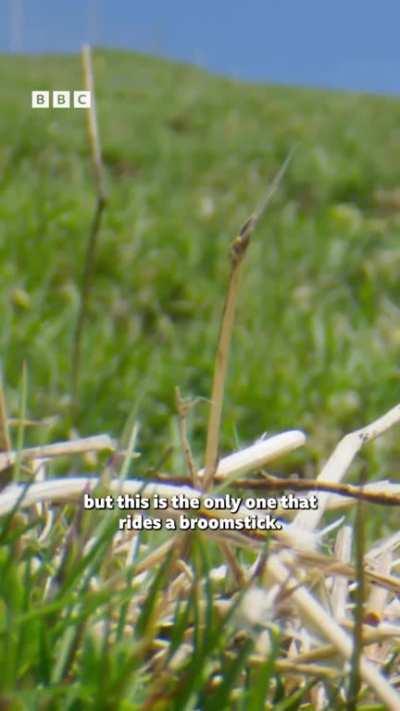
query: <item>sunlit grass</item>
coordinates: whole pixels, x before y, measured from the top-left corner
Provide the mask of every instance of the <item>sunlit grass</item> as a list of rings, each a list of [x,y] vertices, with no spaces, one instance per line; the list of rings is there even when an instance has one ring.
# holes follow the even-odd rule
[[[196,461],[202,467],[214,354],[228,270],[229,243],[294,145],[297,151],[266,219],[259,227],[245,266],[223,413],[222,450],[231,451],[265,432],[299,428],[310,434],[308,451],[292,454],[279,470],[314,475],[342,434],[372,420],[400,400],[398,378],[400,229],[397,149],[400,105],[393,99],[244,85],[155,59],[105,51],[95,55],[98,114],[109,193],[95,264],[95,279],[83,341],[78,422],[71,407],[71,357],[79,300],[79,282],[95,197],[82,112],[31,111],[30,89],[77,88],[82,84],[78,58],[0,58],[5,101],[0,114],[0,352],[9,416],[20,423],[11,432],[15,448],[70,436],[73,426],[82,436],[106,432],[119,437],[127,421],[139,421],[139,434],[128,424],[125,446],[142,454],[121,468],[141,476],[158,467],[181,475],[184,469],[176,419],[175,385],[185,397],[199,398],[189,417],[189,435]],[[293,689],[277,663],[281,641],[278,627],[270,627],[270,653],[254,663],[256,632],[243,636],[236,614],[241,597],[228,575],[215,579],[215,568],[223,562],[218,548],[193,535],[180,559],[175,547],[157,572],[136,575],[136,567],[165,540],[165,534],[141,534],[141,546],[124,541],[115,555],[115,518],[84,512],[71,505],[54,510],[44,504],[31,515],[18,513],[3,526],[0,551],[0,705],[11,708],[86,709],[263,709],[265,697],[273,709],[298,708],[316,680]],[[395,476],[400,452],[398,438],[391,434],[367,449],[356,468],[368,464],[369,479]],[[364,521],[368,540],[389,533],[395,516],[378,513]],[[320,669],[327,701],[337,709],[343,677],[331,678]],[[72,472],[101,468],[102,460],[93,456],[61,463]],[[162,630],[156,622],[169,595],[177,605]],[[49,418],[44,426],[26,427],[20,421]],[[173,566],[190,556],[192,580],[187,570]],[[240,552],[239,563],[248,569],[252,558]]]
[[[223,436],[227,450],[265,430],[273,431],[297,425],[316,435],[315,456],[325,456],[325,438],[336,441],[338,432],[369,420],[391,404],[398,385],[398,352],[400,333],[397,324],[399,222],[393,190],[398,183],[394,149],[400,108],[396,100],[276,88],[250,87],[149,58],[101,52],[95,60],[99,120],[110,198],[99,246],[90,322],[84,341],[80,428],[83,434],[106,430],[118,435],[132,407],[140,411],[142,447],[153,460],[155,442],[162,448],[170,441],[169,423],[174,412],[174,388],[178,383],[184,394],[208,397],[214,347],[223,296],[229,241],[292,146],[298,144],[295,158],[267,222],[262,225],[247,265],[231,365]],[[32,87],[81,86],[80,65],[78,59],[13,59],[2,57],[6,103],[0,118],[1,163],[3,170],[0,198],[0,254],[3,369],[13,410],[16,406],[22,359],[27,361],[30,385],[29,408],[33,417],[58,414],[57,435],[68,431],[71,341],[78,305],[77,291],[87,235],[95,198],[82,112],[31,111],[29,92]],[[200,404],[193,421],[196,448],[203,447],[205,413]]]

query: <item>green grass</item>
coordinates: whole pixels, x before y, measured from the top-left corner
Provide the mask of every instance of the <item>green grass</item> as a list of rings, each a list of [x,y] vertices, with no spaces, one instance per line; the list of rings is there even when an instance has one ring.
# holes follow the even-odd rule
[[[311,435],[315,457],[324,456],[342,431],[363,424],[399,399],[398,368],[400,339],[398,270],[400,265],[398,210],[382,206],[376,191],[396,189],[398,176],[397,144],[400,104],[392,99],[273,87],[250,86],[207,75],[196,69],[141,56],[103,51],[96,54],[95,65],[99,122],[110,195],[96,262],[96,277],[83,353],[80,432],[93,433],[104,430],[118,435],[133,407],[142,424],[141,445],[150,466],[171,438],[171,419],[175,412],[174,387],[177,383],[186,395],[209,397],[213,357],[228,268],[227,251],[232,237],[293,145],[298,145],[293,162],[270,212],[259,227],[246,268],[230,370],[224,421],[224,448],[228,450],[267,431],[301,426]],[[5,382],[12,411],[16,411],[22,363],[25,359],[29,374],[28,410],[33,418],[58,414],[57,434],[67,431],[71,343],[78,304],[78,287],[94,198],[83,112],[30,110],[30,88],[82,87],[78,57],[25,58],[1,57],[3,93],[0,121],[0,207],[1,349]],[[203,450],[206,404],[197,407],[193,425],[198,454]],[[399,451],[393,444],[396,466]]]
[[[282,467],[314,473],[342,434],[373,419],[400,400],[399,374],[400,320],[399,102],[389,98],[241,84],[190,67],[127,53],[98,51],[94,61],[98,116],[109,195],[95,266],[95,279],[83,344],[79,420],[73,423],[70,410],[72,341],[79,305],[79,283],[95,197],[83,111],[33,111],[30,107],[30,89],[71,89],[83,86],[78,57],[1,57],[2,101],[0,119],[0,354],[10,416],[17,417],[24,405],[30,418],[56,417],[50,425],[25,431],[25,441],[35,445],[67,436],[75,423],[82,436],[105,431],[118,437],[132,414],[141,423],[135,472],[144,473],[165,457],[164,470],[183,469],[177,434],[174,388],[178,384],[185,397],[201,398],[191,417],[191,440],[199,465],[202,461],[214,355],[229,266],[227,256],[230,242],[293,146],[298,148],[270,211],[258,227],[245,265],[224,407],[222,450],[229,451],[267,432],[301,427],[310,436],[308,450],[292,457]],[[108,620],[110,598],[86,590],[80,576],[90,564],[100,580],[107,582],[113,558],[106,553],[111,531],[97,538],[100,554],[82,564],[79,548],[81,534],[70,544],[53,602],[44,602],[41,585],[71,524],[72,512],[59,520],[45,546],[29,547],[15,566],[19,539],[12,527],[1,551],[1,596],[10,605],[1,632],[4,675],[1,688],[5,701],[17,685],[20,690],[9,708],[88,708],[94,693],[99,693],[97,708],[137,709],[155,691],[141,655],[157,594],[149,597],[148,619],[142,618],[141,639],[108,641],[107,623],[95,642],[84,630],[90,619]],[[182,684],[173,674],[169,680],[170,708],[229,708],[229,689],[219,686],[218,707],[202,698],[213,667],[231,680],[230,689],[243,672],[250,649],[245,645],[235,662],[222,652],[232,629],[225,633],[210,619],[211,649],[207,657],[195,588],[174,619],[177,646],[188,618],[198,631],[195,647],[199,667],[187,670]],[[389,434],[362,454],[370,477],[396,477],[400,452],[399,438]],[[258,709],[270,676],[247,670],[240,708]],[[112,600],[117,606],[126,602],[128,569],[113,571],[121,584]],[[277,685],[274,708],[297,708],[296,698],[290,706]],[[367,522],[385,533],[382,516]],[[72,682],[76,654],[79,660],[80,678]]]

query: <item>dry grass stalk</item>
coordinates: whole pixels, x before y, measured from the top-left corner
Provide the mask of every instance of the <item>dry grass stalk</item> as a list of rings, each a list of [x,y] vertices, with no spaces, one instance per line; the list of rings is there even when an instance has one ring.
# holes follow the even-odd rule
[[[362,446],[387,431],[396,424],[400,422],[400,405],[397,405],[379,418],[367,426],[345,436],[339,443],[323,468],[318,478],[318,482],[325,482],[338,483],[344,477],[350,466],[355,456]],[[319,505],[318,509],[299,512],[295,518],[296,523],[308,530],[314,530],[319,524],[324,513],[327,502],[329,497],[329,493],[322,493],[319,497]]]
[[[11,451],[0,454],[0,472],[7,469],[14,464],[18,458],[22,462],[32,461],[34,460],[67,456],[89,452],[98,451],[115,451],[115,444],[111,437],[107,434],[103,434],[85,438],[24,449],[20,451]]]
[[[308,579],[315,580],[315,570],[325,577],[344,576],[357,579],[356,572],[351,565],[315,551],[308,543],[317,540],[318,532],[298,525],[302,515],[298,513],[292,524],[288,524],[284,530],[273,532],[269,557],[264,560],[262,577],[265,584],[284,587],[290,582],[290,603],[298,613],[298,620],[303,620],[332,644],[325,646],[325,655],[338,654],[349,661],[352,654],[352,639],[337,623],[318,600],[306,588]],[[44,501],[61,502],[81,497],[84,491],[92,491],[99,484],[99,478],[85,478],[33,482],[25,491],[23,485],[11,485],[0,496],[0,513],[9,512],[24,493],[24,497],[20,502],[21,507]],[[191,487],[157,482],[113,479],[109,483],[109,490],[113,493],[139,493],[143,496],[159,495],[168,497],[180,493],[201,499],[204,493]],[[233,473],[255,470],[255,463],[258,467],[261,459],[277,455],[277,438],[271,438],[274,444],[271,448],[268,440],[256,443],[245,452],[239,452],[221,461],[220,466],[228,478]],[[359,663],[361,678],[385,704],[388,709],[397,709],[400,700],[398,695],[387,679],[360,652]],[[253,530],[247,538],[239,535],[230,536],[223,532],[216,537],[224,556],[228,561],[237,583],[245,584],[246,571],[231,565],[233,552],[228,545],[231,540],[238,545],[248,545],[255,550],[265,547],[265,534]],[[364,568],[365,578],[391,590],[400,591],[400,578],[370,568]],[[376,423],[363,429],[371,438],[394,424],[398,418],[398,408],[394,408]],[[297,432],[285,434],[278,444],[290,449],[303,443],[305,436]],[[140,564],[139,571],[145,571],[164,558],[167,549],[161,547]],[[349,434],[344,441],[351,445],[346,449],[347,467],[361,445]],[[393,535],[389,540],[378,545],[374,551],[375,558],[389,548],[393,549],[400,541]],[[389,639],[399,631],[393,626],[371,631],[378,639]],[[156,606],[162,620],[168,617],[171,600],[163,594],[161,604]],[[211,515],[215,518],[236,518],[230,511],[221,512],[214,509],[211,513],[200,509],[196,514],[206,517]],[[172,549],[176,565],[184,553],[173,538],[168,544],[168,550]],[[181,577],[173,579],[168,589],[168,596],[181,589]],[[339,459],[335,462],[341,469],[340,476],[344,476],[343,449],[339,446],[335,451]],[[362,635],[364,644],[370,643],[373,638],[369,630],[363,624]],[[301,655],[297,655],[295,663],[296,670],[301,670]],[[242,506],[236,515],[241,517],[249,512]],[[43,457],[43,448],[35,448],[37,457],[39,453]],[[309,651],[318,658],[319,649]],[[331,457],[328,464],[333,469],[335,464]],[[304,623],[299,632],[307,632]]]
[[[356,711],[358,697],[362,686],[361,665],[363,650],[363,627],[366,584],[364,570],[365,540],[365,534],[364,503],[360,499],[357,503],[355,533],[355,556],[356,560],[355,565],[357,576],[357,582],[355,592],[355,598],[353,634],[353,646],[351,662],[351,667],[348,696],[348,705],[349,711]]]
[[[218,464],[218,458],[219,440],[225,382],[232,335],[242,266],[250,241],[251,236],[262,215],[266,210],[271,199],[279,185],[291,158],[290,154],[274,179],[260,205],[250,217],[245,222],[231,245],[231,270],[221,323],[214,368],[210,411],[208,423],[205,457],[205,469],[202,482],[205,491],[211,486]]]
[[[375,543],[366,554],[366,559],[373,564],[375,560],[380,559],[385,553],[389,552],[392,554],[396,549],[400,547],[400,530],[395,532],[395,533],[384,538]]]
[[[381,643],[393,639],[397,639],[400,635],[400,628],[396,626],[383,624],[376,628],[366,624],[363,627],[363,641],[365,646],[371,645],[375,643]],[[327,660],[333,657],[338,657],[338,650],[333,644],[321,644],[306,652],[302,652],[295,657],[292,661],[300,663],[304,663]],[[342,626],[352,632],[353,630],[353,625],[352,621],[342,621]]]
[[[291,530],[289,526],[289,536],[287,528],[279,532],[279,536],[275,535],[281,546],[284,545],[294,550],[299,561],[313,569],[321,576],[342,576],[353,580],[357,577],[356,572],[353,566],[341,562],[332,556],[322,554],[317,551],[313,551],[303,545],[301,539],[302,531],[297,527]],[[400,593],[400,577],[392,575],[385,575],[371,567],[365,566],[364,573],[369,582],[379,585],[396,593]]]
[[[400,697],[384,676],[362,655],[362,621],[360,613],[356,628],[357,640],[355,646],[338,624],[330,616],[313,596],[304,588],[295,590],[292,595],[293,604],[297,607],[301,615],[325,637],[330,640],[337,650],[346,659],[355,661],[353,668],[357,667],[360,677],[375,693],[388,709],[397,710],[400,706]],[[363,445],[389,429],[400,420],[400,406],[396,406],[373,423],[345,437],[336,448],[319,476],[319,481],[338,482],[345,475],[355,455]],[[329,494],[324,492],[319,498],[319,509],[302,511],[295,516],[294,523],[308,531],[315,530],[323,515]],[[282,561],[282,553],[268,557],[264,570],[265,579],[267,583],[283,585],[287,577],[289,568]],[[359,609],[362,613],[362,582],[366,572],[363,565],[363,556],[360,552],[357,573],[358,585],[361,585]],[[359,683],[355,675],[353,686],[353,706],[357,694]]]
[[[320,632],[320,634],[331,642],[343,658],[350,661],[353,651],[353,646],[351,640],[342,629],[325,610],[309,591],[303,588],[297,588],[293,592],[291,597],[300,614],[301,618],[305,620]],[[361,656],[360,661],[360,673],[363,680],[376,694],[379,699],[383,702],[390,711],[398,711],[400,704],[400,697],[392,686],[374,665]],[[287,567],[282,564],[278,555],[269,556],[264,570],[265,582],[269,584],[284,584],[288,577],[289,572]]]
[[[99,484],[99,478],[91,478],[70,478],[58,479],[32,484],[27,488],[23,485],[10,485],[0,496],[0,515],[11,511],[19,500],[21,509],[36,503],[46,501],[56,503],[80,499],[84,492],[92,492]],[[344,565],[332,557],[313,551],[314,539],[303,538],[304,531],[297,526],[291,524],[280,531],[273,531],[272,538],[276,540],[272,548],[283,550],[282,554],[287,557],[291,550],[296,552],[297,565],[301,562],[305,565],[319,568],[324,575],[341,575],[355,580],[356,574],[352,565]],[[202,492],[189,487],[183,487],[131,479],[124,481],[117,479],[109,481],[109,490],[114,494],[142,495],[150,498],[156,494],[169,498],[178,494],[183,494],[189,498],[202,498]],[[256,550],[265,545],[265,533],[255,529],[245,533],[236,531],[204,531],[219,541],[232,542],[239,546],[249,547]],[[400,579],[394,576],[384,575],[367,567],[364,572],[369,580],[396,592],[400,592]],[[229,519],[240,519],[252,513],[242,506],[236,514],[214,510],[210,512],[201,508],[195,513],[203,518],[225,519],[228,515]],[[179,516],[181,509],[169,509],[162,513],[169,516]]]
[[[87,111],[88,129],[89,143],[91,148],[91,152],[95,178],[97,198],[105,203],[107,199],[104,170],[101,149],[96,111],[94,77],[91,52],[89,44],[82,47],[82,63],[85,86],[86,90],[91,92],[91,105],[89,111]]]
[[[260,439],[252,445],[225,457],[219,461],[215,476],[218,483],[227,480],[229,484],[234,483],[235,478],[248,472],[255,471],[274,460],[304,445],[306,441],[306,437],[304,433],[298,430],[291,430],[264,439]],[[199,472],[199,476],[204,477],[206,472],[202,468]]]
[[[4,389],[2,381],[1,374],[0,375],[0,452],[7,452],[11,450],[11,441],[9,433],[9,424],[7,414],[7,410]]]
[[[327,679],[337,679],[339,673],[337,669],[329,668],[328,667],[315,664],[302,664],[295,661],[289,661],[285,659],[276,659],[275,668],[282,673],[287,673],[304,676],[319,677]],[[254,657],[250,657],[250,661],[256,664],[265,664],[265,657],[258,658],[253,656]]]
[[[246,574],[242,568],[237,561],[233,547],[228,543],[224,541],[219,542],[219,546],[227,562],[232,573],[233,578],[238,586],[242,589],[247,583],[247,578]]]
[[[293,479],[295,478],[284,479],[267,474],[261,479],[250,479],[236,480],[231,484],[236,488],[243,488],[260,491],[280,491],[291,489],[294,491],[309,491],[311,490],[339,494],[338,501],[343,502],[342,496],[354,499],[350,504],[360,500],[370,503],[391,506],[400,506],[400,484],[386,481],[382,482],[375,482],[369,485],[363,486],[324,482],[319,479]],[[332,499],[328,499],[327,504],[327,508],[333,508],[330,504]],[[223,479],[219,476],[215,476],[215,481],[217,482]]]
[[[233,328],[239,284],[241,265],[247,249],[253,224],[247,222],[237,239],[235,249],[232,253],[232,267],[228,291],[224,308],[217,352],[211,399],[211,406],[208,426],[205,459],[205,469],[203,483],[205,490],[211,486],[213,477],[217,468],[218,460],[219,436],[224,394],[224,390],[230,345]]]
[[[373,624],[378,625],[384,620],[386,608],[389,602],[389,591],[378,586],[372,586],[365,604],[365,619]],[[386,657],[388,652],[388,645],[376,643],[368,649],[368,657],[379,663],[384,663]],[[390,574],[393,557],[391,551],[385,551],[375,562],[376,569],[383,574]],[[400,627],[397,632],[400,639]]]
[[[376,503],[386,505],[397,505],[397,497],[400,496],[400,484],[387,480],[381,480],[364,485],[362,492],[363,499],[372,503]],[[347,496],[332,493],[329,497],[325,505],[325,510],[330,511],[350,508],[356,504],[358,497]],[[376,493],[377,499],[373,500]],[[336,486],[346,486],[344,485],[333,485]]]
[[[348,601],[348,581],[342,576],[335,576],[333,582],[331,597],[331,601],[332,611],[335,619],[339,622],[343,621],[346,616],[346,612]],[[338,560],[345,564],[349,564],[351,560],[352,527],[348,526],[343,526],[338,532],[335,545],[335,555]]]
[[[400,625],[398,625],[383,623],[375,628],[368,623],[363,624],[363,641],[364,645],[369,645],[375,642],[379,642],[390,639],[400,639]],[[343,626],[351,631],[352,631],[354,626],[353,621],[347,620],[343,622]]]
[[[73,341],[72,366],[72,387],[73,403],[76,408],[79,382],[82,339],[87,316],[94,273],[96,251],[103,213],[107,202],[107,195],[105,185],[105,179],[96,112],[95,93],[91,52],[90,46],[85,45],[82,50],[82,60],[85,88],[91,92],[91,104],[89,109],[86,113],[88,120],[88,137],[94,171],[96,195],[96,204],[93,216],[86,250],[82,280],[79,311]]]
[[[138,575],[146,571],[150,570],[156,565],[164,559],[170,551],[174,544],[174,540],[171,539],[161,545],[153,551],[135,566],[135,574]]]
[[[182,449],[186,465],[187,472],[194,486],[198,486],[197,469],[193,457],[188,437],[187,420],[188,415],[191,404],[182,399],[179,387],[177,387],[175,391],[176,397],[176,404],[178,412],[179,422],[179,431]]]

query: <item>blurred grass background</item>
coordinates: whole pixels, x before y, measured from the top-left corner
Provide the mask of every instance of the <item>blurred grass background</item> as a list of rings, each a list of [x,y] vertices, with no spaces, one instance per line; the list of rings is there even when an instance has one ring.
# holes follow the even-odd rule
[[[178,384],[185,396],[209,398],[217,335],[229,268],[227,256],[231,239],[259,200],[292,146],[298,145],[293,160],[269,212],[257,229],[244,271],[225,402],[222,447],[226,452],[267,432],[302,427],[310,437],[309,450],[292,458],[290,466],[312,475],[343,433],[367,423],[400,400],[398,359],[400,346],[399,286],[400,186],[399,177],[400,103],[392,98],[252,85],[212,76],[195,68],[135,54],[103,50],[95,52],[94,63],[98,117],[109,195],[95,266],[96,274],[83,346],[79,419],[77,426],[82,436],[104,431],[119,436],[130,413],[140,421],[141,466],[155,467],[176,437],[174,387]],[[29,369],[28,416],[37,419],[56,415],[53,425],[28,430],[29,443],[47,442],[70,433],[70,362],[84,252],[95,200],[84,111],[31,110],[31,89],[74,89],[83,87],[79,57],[2,57],[2,106],[0,122],[0,350],[10,414],[18,416],[23,360]],[[395,432],[368,448],[369,478],[398,475],[400,446]],[[207,403],[201,400],[192,416],[192,442],[200,465],[204,446]],[[162,465],[167,469],[176,466],[180,457],[178,445]]]

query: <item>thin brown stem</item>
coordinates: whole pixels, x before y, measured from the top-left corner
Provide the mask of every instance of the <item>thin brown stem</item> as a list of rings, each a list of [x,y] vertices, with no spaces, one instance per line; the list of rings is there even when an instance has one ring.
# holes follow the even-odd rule
[[[0,373],[0,451],[6,452],[11,450],[11,442],[9,432],[9,425],[8,421],[5,395],[2,380]]]
[[[357,586],[355,592],[354,626],[353,633],[353,647],[351,661],[351,668],[349,690],[349,696],[347,706],[348,711],[356,711],[358,698],[362,681],[360,665],[362,656],[363,638],[363,625],[365,593],[365,573],[364,566],[365,544],[364,507],[363,501],[359,500],[357,504],[356,515],[355,538],[355,567],[357,578]]]
[[[308,491],[312,490],[329,492],[333,494],[338,494],[346,497],[381,505],[394,506],[400,506],[400,495],[386,493],[383,491],[370,490],[366,487],[361,487],[348,484],[336,484],[309,479],[282,479],[268,475],[265,479],[242,479],[231,482],[230,486],[260,491],[281,491],[290,489],[294,491]],[[217,476],[216,481],[220,481]]]
[[[382,482],[382,491],[377,490],[378,482],[372,484],[370,489],[368,485],[363,487],[347,484],[324,482],[317,479],[283,479],[270,475],[268,475],[261,479],[233,479],[228,482],[230,488],[269,492],[290,490],[297,491],[317,491],[326,492],[357,500],[361,500],[379,505],[392,506],[400,506],[400,494],[392,493],[386,493],[383,489],[389,482]],[[163,473],[152,479],[165,483],[169,483],[177,485],[191,485],[190,477],[177,477]],[[213,483],[217,484],[226,482],[225,477],[215,474]],[[389,483],[398,488],[400,492],[400,485]]]
[[[228,543],[224,541],[219,542],[219,547],[228,564],[231,571],[234,579],[236,583],[241,590],[247,583],[246,575],[237,560],[233,547]]]
[[[176,402],[179,419],[179,431],[181,443],[186,465],[186,469],[190,477],[191,482],[195,488],[198,484],[197,477],[197,469],[193,457],[188,437],[187,420],[190,407],[190,403],[184,400],[181,396],[179,387],[176,387],[175,393],[176,395]]]
[[[80,297],[80,306],[73,341],[72,366],[72,388],[73,404],[76,408],[78,394],[81,365],[82,338],[87,317],[94,276],[96,251],[103,213],[107,200],[104,173],[96,112],[95,95],[91,51],[89,46],[84,46],[82,50],[82,60],[84,79],[86,90],[90,91],[91,98],[90,109],[86,112],[87,118],[88,138],[91,154],[94,173],[96,194],[96,203],[87,244],[82,279]]]
[[[225,383],[238,294],[242,265],[250,242],[251,236],[260,218],[265,211],[285,172],[291,157],[291,153],[275,177],[257,209],[245,222],[231,245],[230,255],[231,261],[231,270],[221,323],[214,369],[211,399],[211,405],[208,423],[205,459],[205,469],[203,479],[203,487],[206,491],[212,484],[214,475],[217,469],[220,431],[224,394]]]

